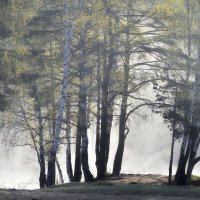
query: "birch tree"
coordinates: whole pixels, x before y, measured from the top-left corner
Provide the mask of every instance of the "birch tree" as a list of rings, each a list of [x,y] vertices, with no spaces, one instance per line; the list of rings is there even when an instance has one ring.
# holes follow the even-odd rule
[[[59,144],[60,140],[60,134],[62,126],[63,112],[64,112],[65,104],[65,99],[67,95],[67,94],[68,74],[70,58],[70,48],[71,42],[73,38],[74,24],[74,18],[76,6],[76,1],[74,0],[73,5],[73,16],[71,21],[70,22],[69,15],[69,1],[66,1],[66,23],[65,32],[64,57],[63,76],[63,80],[61,90],[61,95],[59,105],[59,110],[56,122],[55,129],[55,135],[52,146],[48,162],[48,167],[47,184],[48,186],[55,185],[55,159]]]

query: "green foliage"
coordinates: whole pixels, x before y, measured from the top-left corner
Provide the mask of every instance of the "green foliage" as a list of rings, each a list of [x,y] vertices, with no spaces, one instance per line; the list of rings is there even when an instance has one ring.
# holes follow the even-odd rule
[[[155,4],[154,8],[154,12],[158,14],[159,16],[161,15],[166,18],[171,19],[169,18],[175,17],[179,15],[183,15],[185,11],[184,6],[185,1],[183,0],[163,0],[165,1],[161,1]]]

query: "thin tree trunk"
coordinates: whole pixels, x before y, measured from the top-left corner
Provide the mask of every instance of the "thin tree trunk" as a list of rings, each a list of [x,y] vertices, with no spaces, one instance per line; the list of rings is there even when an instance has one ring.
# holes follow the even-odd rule
[[[36,80],[34,80],[33,85],[33,91],[35,103],[35,111],[38,123],[39,133],[39,156],[40,174],[39,180],[40,184],[40,188],[45,188],[46,184],[45,164],[44,146],[44,134],[43,121],[41,107],[39,98],[38,93],[38,89],[36,84]],[[35,73],[35,70],[33,65],[33,73]]]
[[[106,167],[106,150],[107,132],[107,123],[108,113],[107,109],[108,99],[108,94],[109,76],[109,72],[107,72],[107,66],[104,66],[103,75],[102,92],[102,106],[101,123],[101,129],[100,146],[99,163],[99,168],[97,176],[98,179],[101,180],[105,179]]]
[[[50,186],[55,185],[55,159],[60,140],[60,134],[62,126],[63,112],[64,112],[65,104],[65,99],[67,95],[68,74],[68,70],[70,58],[70,43],[73,37],[74,18],[74,14],[71,21],[71,27],[70,26],[69,22],[69,18],[68,9],[69,9],[68,4],[68,0],[66,0],[66,10],[65,8],[66,14],[66,22],[65,35],[64,54],[64,63],[63,70],[64,70],[63,74],[63,78],[61,91],[61,95],[59,105],[59,109],[58,116],[56,121],[55,130],[55,135],[50,153],[48,164],[48,170],[47,181],[47,185]],[[75,13],[75,3],[76,1],[74,0],[74,8],[73,13]],[[70,27],[71,29],[71,31],[70,32]]]
[[[108,130],[108,123],[107,125],[108,119],[108,107],[109,99],[108,101],[109,93],[109,86],[111,71],[113,67],[114,51],[114,34],[112,34],[112,30],[111,29],[109,34],[110,42],[109,40],[110,50],[108,56],[108,64],[107,61],[107,55],[105,50],[103,72],[102,92],[101,105],[102,105],[101,122],[101,130],[100,145],[99,164],[99,169],[97,172],[97,179],[102,180],[106,179],[105,178],[107,166],[107,156],[105,155],[109,155],[109,149],[108,144],[109,144],[108,140],[109,140],[107,132]],[[105,49],[106,51],[106,45],[107,39],[105,33],[104,37],[104,41]],[[112,24],[110,16],[109,15],[109,20],[110,28]]]
[[[64,184],[64,181],[62,171],[58,160],[56,156],[56,164],[58,171],[60,179],[61,184]]]
[[[70,126],[71,111],[70,98],[67,98],[66,107],[66,127],[67,125],[66,132],[66,139],[67,143],[66,148],[66,168],[67,174],[69,178],[69,181],[72,182],[73,182],[74,179],[73,174],[71,158],[71,138],[70,140],[71,132],[71,124]]]
[[[112,124],[113,120],[114,104],[114,98],[113,98],[111,99],[110,99],[107,107],[108,107],[107,122],[107,134],[106,132],[107,137],[106,144],[106,167],[108,162],[109,156],[110,143],[110,139]]]
[[[100,130],[101,110],[101,85],[100,68],[100,58],[99,53],[100,55],[99,47],[99,43],[98,46],[98,57],[97,64],[98,62],[97,71],[97,108],[96,125],[96,141],[95,145],[96,161],[95,165],[96,164],[97,171],[99,171],[99,163],[100,147]]]
[[[106,140],[107,122],[107,108],[108,92],[109,74],[109,72],[107,72],[107,50],[106,45],[107,41],[106,34],[104,34],[104,55],[103,74],[102,85],[101,106],[102,104],[101,113],[101,131],[99,143],[99,156],[97,159],[98,161],[97,166],[98,164],[97,171],[97,179],[101,179],[100,180],[105,178],[106,167],[105,164]]]
[[[40,175],[39,177],[40,188],[43,188],[43,186],[45,187],[46,182],[46,176],[44,181],[44,179],[42,179],[41,178],[45,176],[43,176],[45,170],[43,170],[45,169],[41,167],[45,165],[42,164],[41,166],[40,161],[40,150],[38,150],[38,149],[34,135],[34,133],[31,126],[28,121],[26,114],[22,105],[22,103],[20,100],[20,106],[23,116],[24,119],[27,127],[28,127],[28,129],[30,132],[31,138],[33,142],[35,151],[36,151],[37,156],[39,165],[40,167]],[[42,180],[40,182],[40,179]]]
[[[71,145],[69,137],[67,140],[66,156],[66,162],[67,174],[69,178],[69,181],[72,182],[74,181],[73,173],[71,159]]]
[[[125,52],[124,75],[123,80],[123,93],[122,98],[121,109],[119,125],[119,138],[117,150],[114,161],[113,168],[113,176],[119,176],[120,174],[123,156],[124,151],[125,139],[126,120],[127,110],[128,91],[129,76],[129,72],[130,54],[130,49],[129,24],[129,20],[127,17],[126,41]]]
[[[127,102],[127,97],[123,97],[122,103],[121,106],[121,110],[119,126],[119,138],[117,150],[114,161],[113,170],[113,176],[118,177],[120,174],[122,162],[123,154],[124,150],[125,138],[125,132],[126,118]]]
[[[41,113],[41,109],[39,105],[37,106],[38,108],[38,116],[39,130],[40,146],[39,150],[40,154],[40,179],[39,177],[40,183],[40,187],[43,188],[46,186],[46,180],[45,167],[45,163],[44,148],[44,137],[42,117]]]
[[[176,120],[175,118],[172,125],[172,132],[173,130],[172,134],[172,138],[171,149],[170,157],[169,170],[168,184],[171,185],[172,181],[172,170],[173,162],[174,150],[175,136]],[[176,89],[175,96],[175,100],[173,110],[175,114],[177,110],[177,108],[176,110],[177,104],[177,84],[175,85]]]
[[[80,127],[78,126],[80,123],[80,119],[81,121],[79,112],[78,110],[77,128],[76,143],[75,155],[75,159],[74,174],[74,181],[76,182],[80,182],[81,180],[82,173],[81,170],[81,156],[80,152],[81,144],[81,136]]]
[[[106,147],[106,167],[107,169],[108,158],[109,160],[110,143],[110,139],[112,126],[113,118],[114,106],[115,98],[116,94],[115,93],[113,94],[115,82],[116,82],[115,77],[111,76],[110,78],[109,85],[109,92],[110,94],[108,96],[107,115],[107,131],[106,136],[107,134]],[[117,56],[113,56],[113,62],[112,72],[113,74],[116,69],[117,71]],[[116,43],[115,46],[117,46]]]
[[[81,155],[81,159],[82,167],[85,179],[86,182],[90,182],[93,181],[93,176],[90,171],[89,169],[88,156],[88,139],[87,132],[86,109],[86,92],[84,84],[83,83],[83,88],[81,88],[82,92],[83,92],[80,99],[81,111],[81,120],[82,118],[81,124],[81,128],[82,144]]]
[[[84,31],[83,27],[81,28],[80,39],[80,47],[81,45],[80,52],[80,87],[79,100],[79,104],[78,102],[79,108],[80,124],[77,124],[81,137],[82,141],[81,139],[81,160],[82,168],[84,175],[86,183],[87,182],[93,181],[93,176],[90,171],[89,167],[88,158],[88,144],[87,125],[89,116],[87,116],[87,87],[86,80],[87,76],[86,61],[86,57],[85,53],[86,51],[85,46],[86,48]],[[80,13],[84,13],[83,12],[84,7],[83,0],[80,0]]]
[[[84,77],[83,75],[85,72],[84,66],[82,69],[81,76],[80,92],[79,99],[79,108],[80,124],[77,124],[79,135],[81,135],[82,142],[81,149],[81,162],[84,175],[85,179],[86,182],[93,181],[93,177],[89,169],[88,158],[88,144],[87,127],[86,108],[87,108],[86,103],[86,86],[84,82],[85,75]]]
[[[169,171],[168,184],[171,185],[172,181],[172,171],[173,161],[174,151],[174,147],[175,139],[174,132],[172,133],[172,137],[171,152],[170,156]]]

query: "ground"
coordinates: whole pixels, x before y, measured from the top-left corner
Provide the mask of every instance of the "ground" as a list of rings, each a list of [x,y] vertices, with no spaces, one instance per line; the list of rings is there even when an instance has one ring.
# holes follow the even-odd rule
[[[200,186],[183,186],[185,187],[169,186],[167,184],[167,177],[160,175],[123,175],[119,178],[111,178],[106,181],[91,183],[78,183],[66,184],[55,187],[50,189],[27,191],[29,190],[0,190],[0,200],[108,200],[122,200],[120,199],[127,200],[192,200],[199,199],[200,195]]]

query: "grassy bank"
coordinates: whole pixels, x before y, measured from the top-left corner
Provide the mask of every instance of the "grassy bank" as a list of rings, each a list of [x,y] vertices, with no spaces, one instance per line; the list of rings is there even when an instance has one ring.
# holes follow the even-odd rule
[[[170,186],[166,185],[146,184],[125,184],[97,182],[95,183],[90,183],[92,184],[84,183],[73,183],[61,185],[53,188],[47,189],[45,190],[48,191],[57,192],[78,193],[94,193],[103,194],[122,195],[146,195],[167,196],[174,196],[195,197],[200,197],[200,187],[194,186]]]

